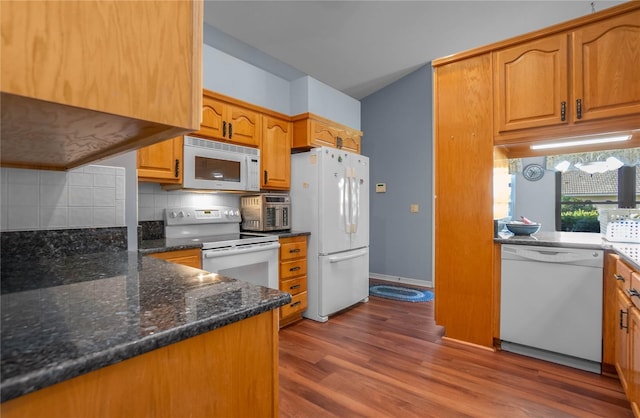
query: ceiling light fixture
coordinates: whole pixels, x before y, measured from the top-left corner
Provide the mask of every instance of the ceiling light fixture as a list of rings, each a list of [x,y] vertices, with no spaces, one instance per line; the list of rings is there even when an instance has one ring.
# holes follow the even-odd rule
[[[600,144],[618,142],[626,141],[630,139],[632,135],[623,135],[619,136],[615,136],[594,138],[569,141],[539,144],[531,145],[530,150],[537,150],[559,148],[587,145]]]

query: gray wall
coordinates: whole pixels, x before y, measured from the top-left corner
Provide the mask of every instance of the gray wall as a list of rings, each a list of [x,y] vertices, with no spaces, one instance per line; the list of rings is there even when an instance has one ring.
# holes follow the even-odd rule
[[[373,276],[389,276],[408,283],[415,280],[431,282],[432,260],[432,167],[433,163],[432,146],[432,71],[430,65],[425,65],[412,73],[362,100],[362,153],[371,159],[371,187],[370,270]],[[375,184],[384,182],[387,186],[387,193],[375,193]],[[419,213],[410,213],[410,204],[419,204]]]

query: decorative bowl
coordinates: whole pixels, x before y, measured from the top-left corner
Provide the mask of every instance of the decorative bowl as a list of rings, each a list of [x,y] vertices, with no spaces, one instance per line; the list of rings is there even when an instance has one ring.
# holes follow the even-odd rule
[[[541,227],[541,224],[534,224],[512,223],[506,223],[506,228],[515,235],[529,235],[537,233]]]

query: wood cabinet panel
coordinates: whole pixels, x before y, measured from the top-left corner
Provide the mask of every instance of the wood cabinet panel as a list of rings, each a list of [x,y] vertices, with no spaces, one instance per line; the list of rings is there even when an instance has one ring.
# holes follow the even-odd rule
[[[615,366],[623,388],[628,397],[629,395],[629,330],[628,326],[629,322],[629,311],[631,304],[628,298],[623,291],[618,289],[616,295],[617,300],[616,304],[617,318],[617,327],[615,333]]]
[[[137,150],[137,157],[138,181],[145,182],[150,182],[178,184],[182,183],[183,167],[183,137],[177,137]]]
[[[297,277],[293,279],[281,280],[280,286],[280,290],[293,294],[292,295],[307,291],[307,276],[300,276],[302,277]]]
[[[307,307],[307,291],[293,295],[291,302],[287,305],[280,307],[280,313],[281,325],[287,320],[286,324],[290,323],[290,318],[294,317],[304,311]]]
[[[640,309],[632,309],[629,314],[629,352],[630,356],[629,361],[629,388],[628,397],[631,403],[632,409],[636,417],[640,416]]]
[[[103,368],[6,402],[0,405],[3,418],[31,417],[54,418],[83,417],[122,418],[156,416],[181,417],[278,417],[278,350],[277,317],[274,310],[261,314]]]
[[[444,326],[446,337],[486,347],[493,346],[493,230],[492,224],[493,214],[492,184],[493,168],[492,111],[492,78],[490,53],[435,68],[434,82],[435,132],[435,146],[437,158],[435,162],[435,219],[437,227],[435,233],[435,315],[437,324]],[[468,210],[469,201],[474,201],[473,210]]]
[[[264,115],[262,120],[263,130],[260,149],[261,153],[261,189],[287,190],[290,188],[290,167],[291,145],[292,130],[291,123],[288,121]]]
[[[603,373],[616,375],[615,365],[615,347],[616,329],[618,325],[617,292],[619,280],[616,280],[617,274],[617,262],[621,259],[616,253],[605,252],[603,271],[603,295],[604,299],[603,314],[603,346],[602,365]]]
[[[299,150],[307,150],[311,148],[325,146],[343,149],[348,151],[360,153],[362,132],[310,113],[298,115],[293,117],[293,135],[292,148]]]
[[[2,2],[1,89],[2,93],[2,164],[8,166],[55,169],[67,169],[127,150],[131,150],[198,129],[200,116],[202,57],[202,1],[169,2],[157,1],[135,2],[105,1],[82,1],[78,2],[48,1],[18,2]]]
[[[631,281],[631,275],[633,271],[622,259],[618,259],[616,263],[615,279],[618,286],[622,291],[629,288]]]
[[[256,147],[260,146],[261,126],[261,115],[259,112],[222,99],[220,95],[205,89],[203,91],[202,106],[202,122],[199,130],[191,135],[217,140],[235,143],[242,145]]]
[[[574,25],[564,25],[564,30],[550,30],[519,37],[519,41],[510,46],[494,51],[495,81],[494,99],[495,103],[495,144],[508,147],[511,158],[544,155],[529,148],[532,143],[570,137],[633,131],[640,127],[640,18],[640,3],[630,2],[581,19]],[[580,152],[605,149],[596,145],[585,149],[555,150],[559,152]],[[624,143],[624,147],[638,146]]]
[[[498,51],[494,54],[495,78],[495,122],[497,132],[568,123],[568,118],[566,113],[568,100],[568,41],[566,33],[537,40]]]
[[[172,251],[157,253],[149,254],[149,256],[173,262],[179,264],[197,268],[202,269],[202,261],[201,250],[198,248],[189,249]]]
[[[293,237],[282,237],[279,241],[281,245],[279,251],[280,266],[279,267],[279,289],[292,294],[292,301],[287,305],[280,308],[280,328],[302,319],[302,314],[307,308],[307,236],[295,236]]]
[[[283,261],[300,258],[307,258],[307,240],[286,240],[282,239],[281,242],[280,253],[280,257],[281,261]]]
[[[597,119],[640,114],[640,9],[623,15],[588,25],[572,32],[573,81],[572,86],[574,100],[581,100],[581,114],[575,116],[577,121],[584,122]]]

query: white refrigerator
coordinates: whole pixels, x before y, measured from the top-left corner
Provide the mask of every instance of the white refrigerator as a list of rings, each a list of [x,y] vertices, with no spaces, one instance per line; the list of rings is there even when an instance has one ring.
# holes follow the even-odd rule
[[[362,301],[368,301],[369,291],[369,157],[342,150],[320,146],[307,152],[291,155],[291,210],[292,230],[310,231],[308,250],[308,307],[303,316],[323,323],[328,320],[328,316]]]

